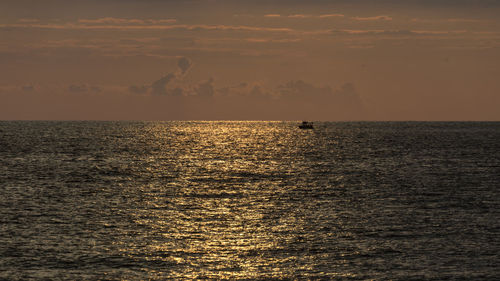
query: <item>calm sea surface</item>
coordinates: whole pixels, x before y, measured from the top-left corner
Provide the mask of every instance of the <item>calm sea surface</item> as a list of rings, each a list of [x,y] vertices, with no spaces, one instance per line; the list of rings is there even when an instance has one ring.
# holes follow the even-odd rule
[[[316,123],[315,130],[299,130],[296,122],[0,122],[0,279],[28,280],[33,279],[126,279],[133,280],[156,279],[343,279],[440,280],[444,279],[495,280],[500,279],[500,122],[434,123],[406,122]]]

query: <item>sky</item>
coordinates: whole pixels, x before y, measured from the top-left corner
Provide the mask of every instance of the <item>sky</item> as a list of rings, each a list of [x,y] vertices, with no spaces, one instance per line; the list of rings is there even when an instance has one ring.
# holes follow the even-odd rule
[[[246,1],[238,0],[191,0],[185,1],[157,0],[1,0],[0,5],[0,120],[315,120],[330,121],[379,120],[383,121],[418,120],[429,121],[500,120],[500,0],[383,0],[379,1],[359,0],[267,0]]]

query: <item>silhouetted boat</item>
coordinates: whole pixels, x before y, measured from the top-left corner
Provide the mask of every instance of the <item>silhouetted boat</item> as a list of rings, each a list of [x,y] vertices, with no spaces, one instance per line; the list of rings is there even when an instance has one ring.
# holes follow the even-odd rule
[[[305,121],[304,120],[300,126],[299,124],[299,128],[302,129],[313,129],[313,123],[311,122]]]

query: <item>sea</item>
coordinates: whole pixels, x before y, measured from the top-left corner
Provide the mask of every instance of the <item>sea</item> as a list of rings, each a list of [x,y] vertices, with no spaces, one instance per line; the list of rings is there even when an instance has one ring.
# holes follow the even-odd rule
[[[186,122],[0,121],[0,280],[500,280],[500,122],[314,122],[314,130],[300,130],[297,122],[190,121]]]

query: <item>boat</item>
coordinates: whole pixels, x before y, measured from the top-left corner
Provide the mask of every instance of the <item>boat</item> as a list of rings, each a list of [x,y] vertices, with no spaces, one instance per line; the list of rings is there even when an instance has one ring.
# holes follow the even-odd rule
[[[303,121],[301,125],[297,126],[301,129],[311,129],[315,128],[313,126],[313,122]]]

